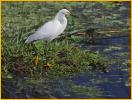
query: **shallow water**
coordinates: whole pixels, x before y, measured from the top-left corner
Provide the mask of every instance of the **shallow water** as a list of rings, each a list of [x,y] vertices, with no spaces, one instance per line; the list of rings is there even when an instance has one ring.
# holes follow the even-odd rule
[[[10,97],[15,98],[130,98],[130,79],[129,81],[130,75],[130,42],[129,44],[130,39],[128,35],[124,37],[116,38],[108,38],[107,40],[103,39],[99,39],[95,45],[93,43],[92,45],[84,43],[79,44],[79,47],[86,50],[92,51],[96,51],[102,54],[108,56],[111,62],[112,59],[116,59],[117,61],[110,65],[109,68],[109,72],[106,73],[93,71],[88,73],[77,74],[73,76],[63,77],[59,79],[55,80],[42,81],[38,86],[36,85],[29,85],[25,86],[24,83],[25,83],[23,79],[23,83],[19,82],[20,84],[24,84],[22,88],[17,88],[15,82],[11,81],[4,82],[5,84],[2,88],[6,89],[2,95],[5,99]],[[6,86],[6,88],[3,87]],[[128,62],[127,64],[125,63]]]
[[[100,95],[96,95],[94,96],[77,93],[77,91],[72,92],[67,96],[62,96],[61,94],[61,98],[90,98],[88,97],[97,98],[97,97],[104,98],[130,98],[130,85],[129,80],[130,74],[129,70],[130,68],[130,64],[127,65],[127,66],[123,64],[126,60],[130,60],[130,40],[129,36],[123,36],[125,37],[108,38],[107,40],[101,39],[97,40],[99,44],[95,45],[88,45],[84,43],[78,45],[81,47],[81,48],[92,51],[97,51],[107,56],[110,60],[114,58],[115,59],[119,59],[122,61],[120,62],[115,62],[115,63],[110,65],[111,70],[109,72],[105,73],[97,72],[80,74],[75,76],[71,78],[64,78],[60,80],[63,82],[68,82],[70,79],[76,85],[90,87],[96,87],[101,93]],[[67,90],[68,92],[68,89],[67,87],[64,91]],[[83,91],[81,92],[83,93]],[[124,55],[121,55],[122,54]],[[65,88],[65,85],[64,86]]]

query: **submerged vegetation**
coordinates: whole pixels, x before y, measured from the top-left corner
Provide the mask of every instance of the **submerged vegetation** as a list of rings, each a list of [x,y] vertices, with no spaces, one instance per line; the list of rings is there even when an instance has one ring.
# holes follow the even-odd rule
[[[124,35],[128,34],[130,30],[129,15],[130,9],[127,9],[129,2],[110,2],[106,3],[100,2],[33,2],[3,2],[2,5],[2,73],[3,91],[6,93],[3,93],[3,98],[8,98],[11,96],[15,98],[7,90],[12,88],[9,87],[14,87],[14,95],[19,95],[15,97],[35,98],[55,98],[55,94],[59,97],[57,93],[61,93],[58,91],[62,91],[62,94],[64,91],[62,87],[68,85],[73,93],[78,94],[84,94],[90,97],[99,97],[102,93],[98,87],[92,87],[82,86],[75,84],[71,81],[62,85],[62,83],[56,83],[55,79],[56,80],[60,78],[73,76],[79,73],[83,73],[87,72],[90,73],[95,72],[106,73],[109,67],[109,64],[114,63],[115,60],[108,60],[108,58],[98,52],[85,50],[76,45],[83,41],[88,46],[91,42],[89,41],[91,38],[88,30],[94,28],[93,34],[94,41],[98,38],[103,37],[103,38],[119,34]],[[57,11],[65,7],[71,11],[76,17],[68,17],[68,26],[64,34],[48,44],[47,54],[48,56],[48,62],[49,66],[47,67],[45,64],[45,58],[43,54],[43,49],[44,45],[43,41],[39,41],[35,43],[39,53],[36,63],[35,61],[34,48],[29,44],[25,44],[25,40],[28,35],[34,33],[36,29],[38,29],[42,24],[48,20],[51,20]],[[122,48],[113,47],[105,49],[106,53],[112,50],[119,50]],[[125,26],[125,28],[121,28],[120,30],[117,28]],[[57,86],[54,84],[61,84],[62,86]],[[52,90],[52,86],[57,88]],[[93,80],[96,82],[99,80]],[[127,18],[122,18],[125,16]],[[28,87],[29,91],[26,89]],[[19,94],[24,94],[20,96]],[[126,63],[129,64],[129,61]],[[11,83],[11,85],[7,84]]]

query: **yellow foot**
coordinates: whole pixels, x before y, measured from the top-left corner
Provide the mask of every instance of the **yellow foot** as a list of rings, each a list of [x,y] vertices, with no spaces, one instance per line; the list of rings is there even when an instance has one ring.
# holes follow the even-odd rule
[[[34,62],[36,66],[37,66],[39,62],[39,58],[38,55],[34,57]]]
[[[50,69],[54,66],[52,64],[47,63],[47,64],[43,66],[46,68]]]

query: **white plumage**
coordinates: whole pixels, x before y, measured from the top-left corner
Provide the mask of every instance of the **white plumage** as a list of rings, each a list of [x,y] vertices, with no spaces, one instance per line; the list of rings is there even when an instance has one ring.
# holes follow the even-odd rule
[[[67,20],[65,16],[65,15],[69,15],[70,13],[67,9],[63,9],[59,11],[56,15],[54,19],[46,23],[42,26],[33,34],[29,36],[25,42],[26,43],[30,43],[34,41],[41,40],[50,41],[58,37],[65,29],[67,25]]]

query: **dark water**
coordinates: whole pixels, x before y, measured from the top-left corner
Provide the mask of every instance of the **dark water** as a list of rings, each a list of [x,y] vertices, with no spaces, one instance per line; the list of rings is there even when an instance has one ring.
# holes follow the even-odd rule
[[[130,79],[129,81],[130,75],[130,63],[126,64],[125,65],[126,60],[128,63],[130,59],[130,38],[129,36],[126,36],[122,37],[118,37],[114,38],[102,39],[97,40],[97,44],[93,45],[88,44],[84,43],[78,45],[84,49],[92,51],[96,51],[107,56],[110,60],[111,61],[113,59],[120,60],[119,62],[115,62],[108,67],[110,68],[109,72],[105,73],[101,72],[93,72],[80,74],[69,77],[64,77],[54,81],[53,80],[49,81],[45,81],[41,83],[38,87],[36,86],[31,87],[30,85],[22,88],[22,90],[17,88],[16,87],[13,82],[5,82],[6,84],[5,83],[6,88],[1,87],[5,89],[2,95],[4,99],[5,98],[10,98],[8,97],[17,98],[130,98]],[[14,92],[8,92],[10,91],[8,90],[12,91]]]
[[[122,62],[119,63],[121,64],[115,64],[111,65],[112,69],[111,71],[105,74],[106,73],[96,73],[97,77],[100,77],[101,80],[105,79],[109,79],[108,80],[107,82],[103,82],[100,84],[94,84],[100,87],[103,92],[104,90],[104,94],[100,97],[118,98],[130,98],[130,86],[126,86],[125,84],[127,84],[124,82],[128,81],[129,77],[130,77],[129,74],[129,70],[130,66],[126,66],[122,65]],[[127,36],[123,37],[109,38],[107,40],[103,40],[103,39],[98,40],[99,44],[99,46],[91,47],[93,46],[89,47],[88,45],[87,49],[94,51],[98,51],[103,54],[107,55],[110,58],[108,59],[114,58],[119,59],[123,61],[127,60],[128,59],[129,61],[130,57],[130,38]],[[117,48],[114,49],[109,51],[105,52],[105,49],[110,48],[111,46],[115,47],[119,47],[119,49]],[[82,75],[81,78],[88,79],[87,78],[90,80],[90,79],[87,74],[86,75]],[[117,55],[119,56],[115,55],[118,53],[125,53],[125,55]],[[80,78],[74,78],[74,79],[77,83]],[[125,70],[122,69],[124,68],[129,69],[124,71]],[[118,70],[114,70],[114,68],[116,69]]]
[[[126,65],[123,64],[125,61],[130,60],[130,38],[129,36],[125,36],[123,37],[118,37],[114,38],[102,39],[97,40],[98,42],[99,43],[95,45],[83,44],[79,44],[81,48],[92,51],[97,51],[107,56],[110,60],[114,58],[114,59],[121,60],[121,62],[115,62],[114,64],[110,65],[111,70],[109,72],[105,73],[97,72],[81,74],[82,75],[77,75],[71,78],[70,80],[72,80],[76,85],[90,87],[95,87],[99,89],[102,93],[101,95],[96,95],[91,97],[91,95],[87,96],[80,93],[78,96],[77,94],[72,92],[72,93],[67,96],[61,95],[61,98],[90,98],[88,97],[95,98],[130,98],[130,79],[129,81],[130,75],[130,64]],[[63,81],[66,82],[70,79],[68,78],[64,78]],[[66,87],[64,91],[69,90]]]

